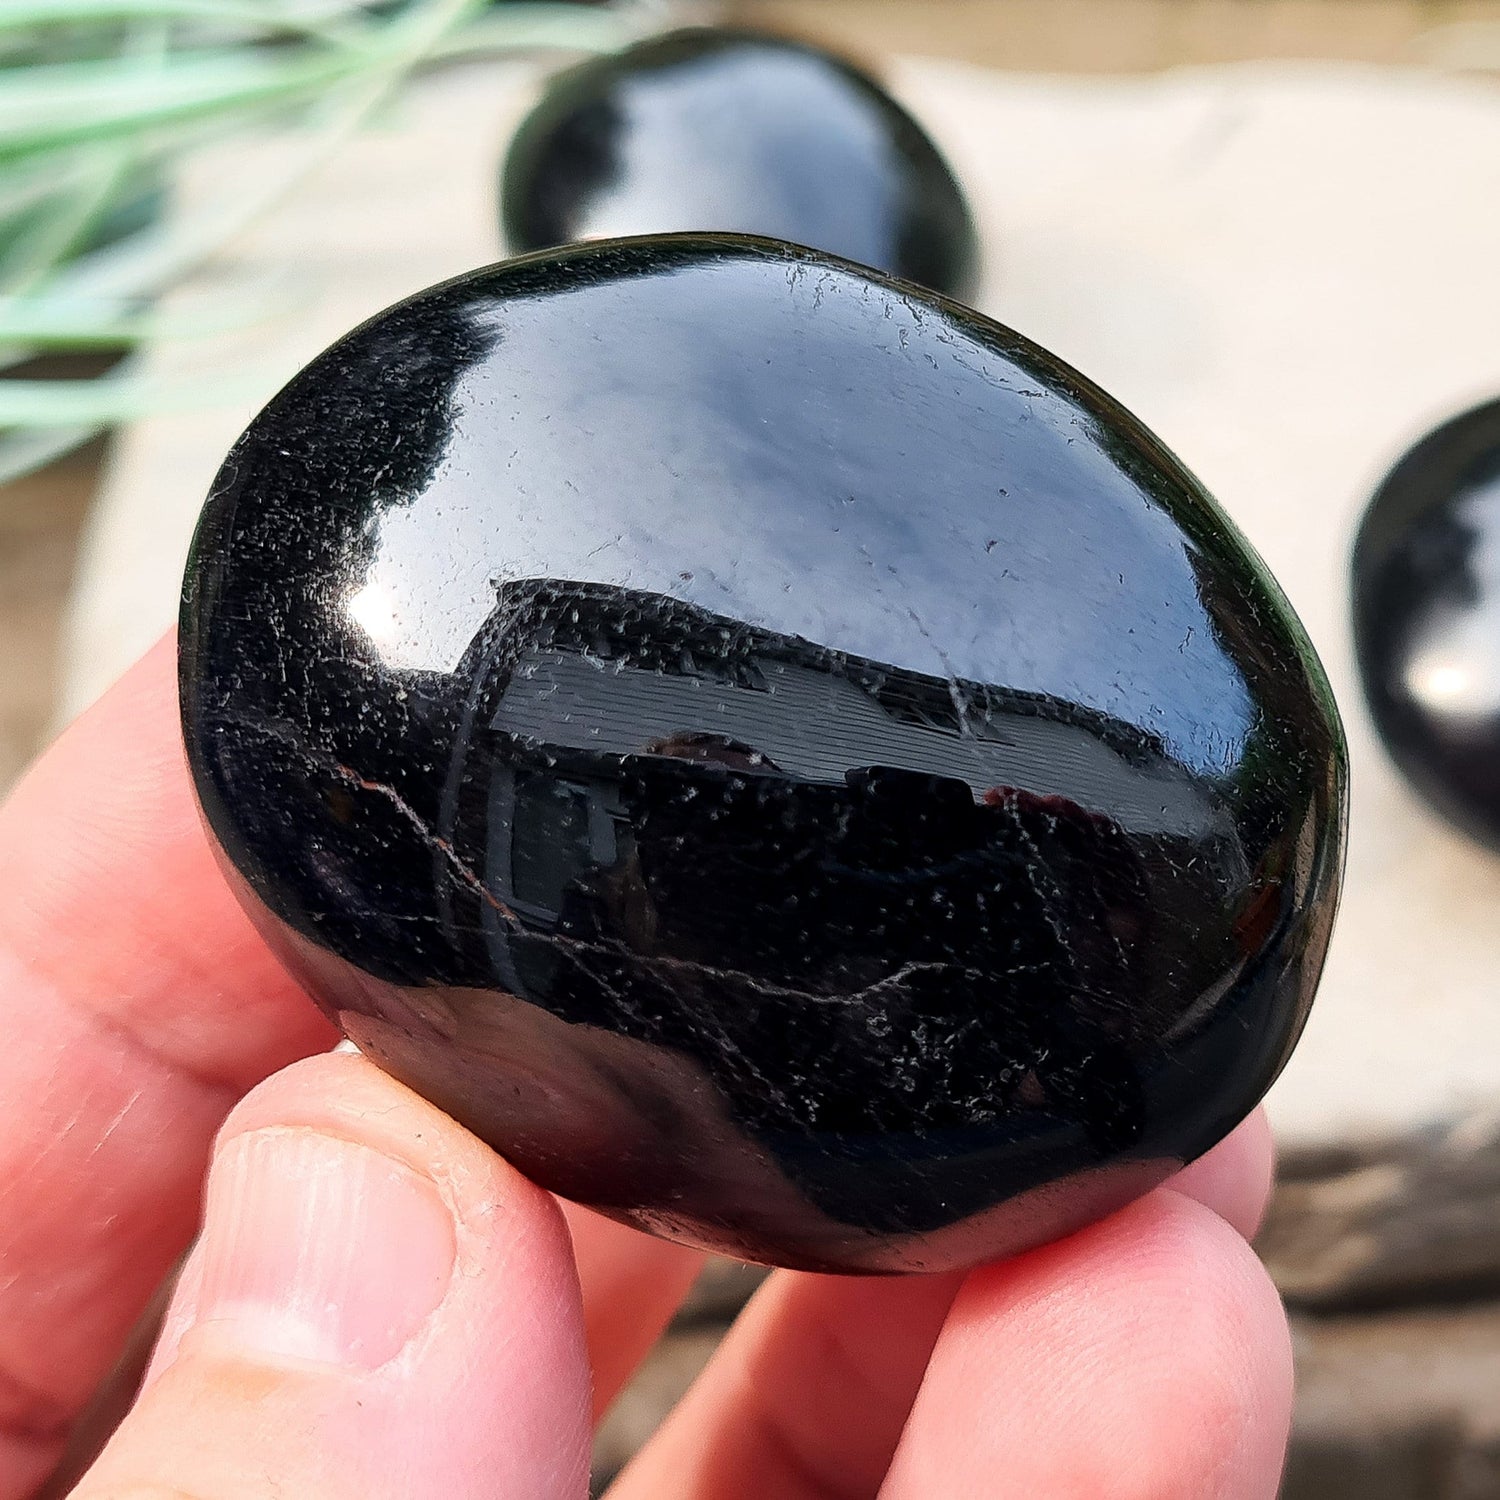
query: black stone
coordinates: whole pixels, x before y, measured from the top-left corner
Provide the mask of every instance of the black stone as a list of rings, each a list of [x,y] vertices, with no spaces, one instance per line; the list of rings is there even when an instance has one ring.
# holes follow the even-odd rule
[[[1404,455],[1380,485],[1363,518],[1354,549],[1352,571],[1355,644],[1371,715],[1394,761],[1427,802],[1467,833],[1500,851],[1500,401],[1467,411],[1428,434]]]
[[[1133,417],[1057,359],[984,318],[847,264],[763,240],[686,236],[583,247],[499,265],[426,292],[374,319],[314,362],[265,409],[229,456],[206,507],[187,576],[180,641],[185,735],[199,796],[232,878],[278,953],[369,1056],[450,1111],[544,1186],[642,1227],[753,1259],[836,1270],[938,1269],[1012,1251],[1071,1230],[1149,1188],[1227,1133],[1280,1070],[1304,1021],[1324,956],[1339,878],[1345,801],[1342,735],[1320,666],[1273,581],[1195,481]]]
[[[502,170],[501,213],[507,244],[518,253],[590,239],[681,231],[729,231],[764,235],[829,251],[962,299],[974,292],[978,255],[972,218],[954,174],[919,124],[873,79],[842,59],[793,39],[732,29],[693,28],[659,35],[612,55],[589,60],[557,76],[516,134]]]

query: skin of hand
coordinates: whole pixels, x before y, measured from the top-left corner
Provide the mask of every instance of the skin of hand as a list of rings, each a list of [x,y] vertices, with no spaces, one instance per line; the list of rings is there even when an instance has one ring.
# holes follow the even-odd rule
[[[178,740],[171,642],[153,650],[39,762],[0,815],[0,1500],[24,1500],[47,1491],[75,1423],[164,1277],[191,1247],[139,1398],[75,1488],[79,1500],[583,1500],[592,1425],[665,1326],[700,1265],[699,1257],[551,1199],[441,1113],[356,1055],[329,1053],[336,1036],[269,955],[220,879],[196,813]],[[696,1385],[611,1491],[620,1500],[1273,1500],[1287,1436],[1291,1394],[1290,1344],[1281,1305],[1248,1244],[1269,1192],[1272,1147],[1259,1114],[1208,1156],[1135,1205],[1063,1242],[956,1278],[862,1279],[776,1273],[756,1296]]]

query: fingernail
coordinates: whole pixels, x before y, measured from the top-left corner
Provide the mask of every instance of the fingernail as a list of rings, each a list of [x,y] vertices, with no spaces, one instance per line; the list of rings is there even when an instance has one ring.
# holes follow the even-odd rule
[[[219,1149],[210,1175],[203,1235],[203,1280],[194,1327],[245,1356],[296,1359],[366,1369],[382,1365],[405,1347],[439,1305],[454,1269],[454,1222],[432,1183],[401,1163],[366,1147],[303,1127],[254,1130],[232,1138]]]

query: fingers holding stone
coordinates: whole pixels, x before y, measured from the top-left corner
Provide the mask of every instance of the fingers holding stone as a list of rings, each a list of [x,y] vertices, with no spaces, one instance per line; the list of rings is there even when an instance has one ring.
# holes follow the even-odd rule
[[[588,1375],[582,1311],[567,1229],[553,1200],[431,1107],[357,1057],[328,1056],[292,1068],[249,1096],[225,1124],[211,1169],[198,1272],[185,1280],[167,1326],[177,1342],[156,1365],[139,1401],[76,1493],[81,1498],[178,1491],[213,1500],[260,1497],[269,1484],[324,1500],[383,1495],[449,1500],[496,1495],[578,1497],[587,1485]]]

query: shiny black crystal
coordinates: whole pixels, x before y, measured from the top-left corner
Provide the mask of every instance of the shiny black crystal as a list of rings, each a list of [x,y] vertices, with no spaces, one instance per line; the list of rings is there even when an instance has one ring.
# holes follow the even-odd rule
[[[263,411],[230,455],[207,503],[186,581],[181,638],[182,712],[193,777],[228,872],[277,952],[369,1056],[453,1113],[544,1186],[644,1227],[750,1258],[834,1270],[938,1269],[1016,1250],[1073,1229],[1149,1188],[1233,1127],[1281,1068],[1307,1014],[1328,939],[1341,863],[1345,767],[1339,725],[1320,666],[1273,581],[1195,481],[1132,416],[1052,356],[989,320],[847,264],[763,240],[680,236],[576,248],[492,267],[424,293],[374,319],[310,365]]]
[[[1427,802],[1468,833],[1500,851],[1500,401],[1462,413],[1423,438],[1405,454],[1382,482],[1365,513],[1355,545],[1352,570],[1355,643],[1364,686],[1373,719],[1397,765]]]
[[[765,235],[833,252],[963,299],[974,291],[978,255],[972,218],[954,174],[919,124],[872,78],[845,60],[801,41],[731,28],[690,28],[653,37],[615,54],[589,60],[556,77],[515,136],[502,171],[502,222],[508,245],[517,253],[603,237],[685,231],[731,231]]]

